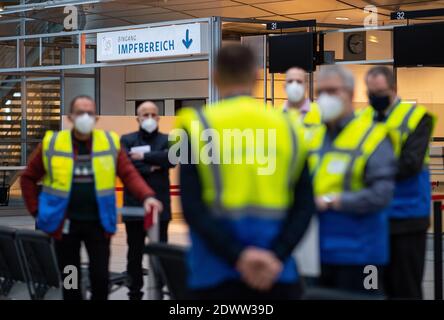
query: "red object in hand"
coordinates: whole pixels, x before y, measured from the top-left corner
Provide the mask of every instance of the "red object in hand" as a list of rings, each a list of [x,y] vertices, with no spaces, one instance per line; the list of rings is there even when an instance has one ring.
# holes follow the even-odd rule
[[[154,223],[154,217],[153,210],[150,211],[152,212],[146,212],[144,218],[144,230],[146,231],[152,227]]]

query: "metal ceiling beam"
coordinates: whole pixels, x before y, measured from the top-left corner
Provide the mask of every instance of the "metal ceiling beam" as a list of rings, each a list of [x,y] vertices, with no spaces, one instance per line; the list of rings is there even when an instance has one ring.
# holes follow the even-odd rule
[[[0,37],[0,42],[5,41],[27,39],[35,39],[42,38],[61,37],[73,35],[79,36],[77,35],[81,34],[93,34],[105,32],[118,31],[133,29],[145,28],[165,26],[172,25],[177,25],[195,23],[208,23],[210,18],[198,18],[196,19],[189,19],[173,21],[166,21],[153,23],[123,26],[107,28],[89,29],[87,30],[62,32],[41,34],[35,34],[22,36],[18,36]]]
[[[6,20],[0,20],[0,24],[19,23],[23,20],[21,19],[8,19]],[[31,21],[35,21],[35,19],[31,18],[24,18],[24,19],[26,22]],[[1,10],[0,13],[2,13]]]
[[[1,14],[4,15],[20,13],[31,11],[62,7],[69,6],[90,4],[113,1],[111,0],[78,0],[74,1],[70,0],[68,1],[58,0],[49,1],[40,3],[33,3],[22,5],[5,6],[5,7]]]
[[[204,54],[202,55],[195,55],[187,57],[183,57],[163,59],[157,59],[137,61],[111,62],[105,63],[106,62],[99,63],[83,64],[61,65],[56,65],[36,67],[10,68],[0,69],[0,74],[10,74],[10,73],[23,71],[24,72],[34,71],[57,70],[71,70],[104,67],[126,66],[135,65],[153,64],[172,63],[182,62],[197,61],[208,61],[208,54]]]

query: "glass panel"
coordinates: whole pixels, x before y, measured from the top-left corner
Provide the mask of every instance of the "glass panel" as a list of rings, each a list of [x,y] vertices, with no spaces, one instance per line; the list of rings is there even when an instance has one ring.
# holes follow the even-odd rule
[[[16,43],[16,41],[2,41],[4,42],[0,42],[0,68],[15,68],[17,65]]]
[[[70,70],[65,73],[64,84],[64,105],[65,107],[64,114],[68,114],[71,101],[78,95],[85,95],[89,96],[94,99],[96,99],[95,94],[95,72],[94,68],[86,68],[82,69],[76,69]],[[72,55],[73,49],[64,49],[63,54],[65,58],[73,58]],[[68,63],[72,63],[65,60],[65,64]]]
[[[46,130],[59,130],[60,126],[60,106],[61,102],[60,87],[60,79],[45,81],[27,81],[27,135],[28,139],[35,139],[39,140],[42,139]]]
[[[368,31],[348,32],[334,32],[326,33],[324,37],[324,50],[326,53],[326,63],[331,63],[334,61],[350,61],[373,60],[385,60],[393,58],[392,40],[393,30],[366,30]]]
[[[444,92],[442,89],[442,84],[444,81],[444,69],[442,68],[420,67],[422,68],[397,68],[397,75],[398,93],[402,99],[418,103],[424,105],[428,110],[432,112],[439,118],[435,128],[434,137],[444,137]]]
[[[20,138],[21,110],[21,84],[20,79],[15,76],[4,74],[2,73],[0,83],[0,166],[13,165],[20,165],[21,161],[20,150],[21,149]]]
[[[393,48],[392,41],[393,34],[392,30],[380,30],[382,31],[375,30],[371,30],[366,32],[366,36],[367,46],[366,44],[367,51],[366,60],[384,60],[393,58]]]
[[[165,101],[163,100],[139,100],[135,101],[135,115],[137,115],[137,109],[140,105],[146,101],[150,101],[152,102],[158,107],[159,111],[159,116],[164,116],[165,114]]]
[[[206,103],[206,99],[202,98],[200,99],[187,99],[175,100],[175,115],[181,108],[186,107],[190,107],[198,109],[203,107]]]

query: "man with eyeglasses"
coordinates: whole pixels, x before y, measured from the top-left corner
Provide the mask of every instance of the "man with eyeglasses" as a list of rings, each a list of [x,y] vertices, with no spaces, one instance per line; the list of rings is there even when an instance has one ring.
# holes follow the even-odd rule
[[[93,128],[97,120],[95,102],[91,97],[82,95],[74,98],[70,105],[69,119],[73,124],[73,130],[47,131],[41,144],[32,155],[28,165],[21,178],[21,189],[28,211],[37,219],[37,228],[55,237],[55,248],[61,276],[67,266],[75,266],[80,275],[81,258],[80,253],[81,243],[85,245],[89,260],[89,274],[91,286],[91,300],[107,300],[109,291],[110,236],[116,232],[117,213],[116,209],[115,184],[117,175],[131,192],[143,205],[145,211],[162,210],[162,204],[154,197],[154,192],[141,177],[125,153],[120,147],[119,137],[116,133]],[[65,300],[83,300],[80,276],[79,276],[73,288],[63,288],[63,296]],[[38,183],[42,179],[43,188],[39,195]]]
[[[354,81],[353,75],[347,70],[339,66],[327,66],[322,68],[318,76],[317,96],[323,124],[312,128],[309,139],[309,161],[320,225],[321,274],[320,281],[321,286],[363,293],[382,294],[380,282],[384,266],[388,261],[388,219],[382,210],[391,200],[394,187],[395,161],[391,143],[384,125],[374,122],[371,118],[356,116],[353,107]],[[376,274],[367,274],[369,265],[376,267]],[[369,275],[371,280],[365,281]]]
[[[424,270],[426,247],[426,236],[430,221],[431,192],[428,149],[436,121],[436,117],[423,106],[414,102],[402,101],[397,94],[396,82],[393,72],[385,66],[377,66],[370,69],[366,77],[366,81],[370,106],[362,112],[378,121],[383,122],[391,132],[394,138],[394,145],[395,155],[398,161],[394,199],[386,210],[390,220],[390,263],[386,269],[385,280],[385,287],[390,299],[422,299],[422,282]]]

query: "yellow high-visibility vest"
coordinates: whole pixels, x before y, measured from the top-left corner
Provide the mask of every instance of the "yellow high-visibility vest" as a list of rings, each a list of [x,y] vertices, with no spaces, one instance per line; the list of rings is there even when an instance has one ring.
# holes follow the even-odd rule
[[[309,143],[309,166],[313,176],[313,181],[314,191],[316,195],[339,194],[345,191],[360,191],[364,186],[364,173],[366,165],[368,159],[380,144],[387,136],[387,130],[384,124],[376,123],[368,117],[358,117],[351,120],[333,141],[333,149],[321,155],[321,150],[327,130],[327,126],[323,125],[312,128]]]
[[[414,131],[425,114],[429,114],[432,118],[435,127],[436,121],[436,116],[428,112],[424,106],[401,101],[391,112],[385,122],[385,124],[390,132],[391,137],[393,141],[395,156],[399,158],[402,148],[410,134]],[[377,113],[370,105],[364,109],[359,111],[358,112],[373,119]],[[429,153],[426,151],[425,158],[425,164],[429,164]]]
[[[203,185],[203,200],[216,211],[222,211],[227,214],[236,216],[251,212],[270,217],[282,217],[293,200],[293,191],[290,187],[295,184],[302,170],[307,154],[306,148],[303,139],[304,132],[302,126],[292,121],[288,115],[276,110],[265,110],[262,103],[250,97],[237,97],[221,101],[213,106],[198,110],[191,108],[184,108],[179,112],[178,126],[185,129],[188,133],[195,157],[200,157],[202,161],[197,165],[199,174]],[[219,164],[204,164],[206,155],[202,153],[206,144],[201,138],[205,129],[214,131],[219,138],[216,144],[216,152],[222,156]],[[252,156],[258,153],[261,148],[265,148],[265,155],[270,152],[275,153],[270,159],[275,162],[271,173],[258,174],[264,167],[257,158]],[[231,134],[245,134],[241,145],[236,145]],[[245,150],[237,162],[234,160],[234,156]],[[224,157],[229,154],[230,164]],[[276,138],[274,144],[270,137]],[[253,148],[247,147],[249,142]],[[199,128],[193,131],[193,126]],[[195,146],[198,140],[200,145]],[[273,132],[271,136],[266,133]]]
[[[318,105],[315,101],[310,104],[310,110],[303,118],[303,124],[307,126],[320,125],[322,122],[321,113]]]
[[[49,131],[46,133],[42,143],[43,162],[46,174],[43,179],[43,187],[39,201],[38,218],[37,222],[40,229],[44,231],[51,232],[55,231],[63,220],[68,203],[73,180],[74,164],[74,156],[72,142],[72,132],[68,130],[63,130],[59,132]],[[118,135],[113,132],[108,132],[101,130],[93,130],[92,135],[92,168],[93,172],[100,219],[104,228],[107,232],[114,233],[116,229],[116,213],[115,194],[116,172],[117,156],[120,149],[120,141]]]

